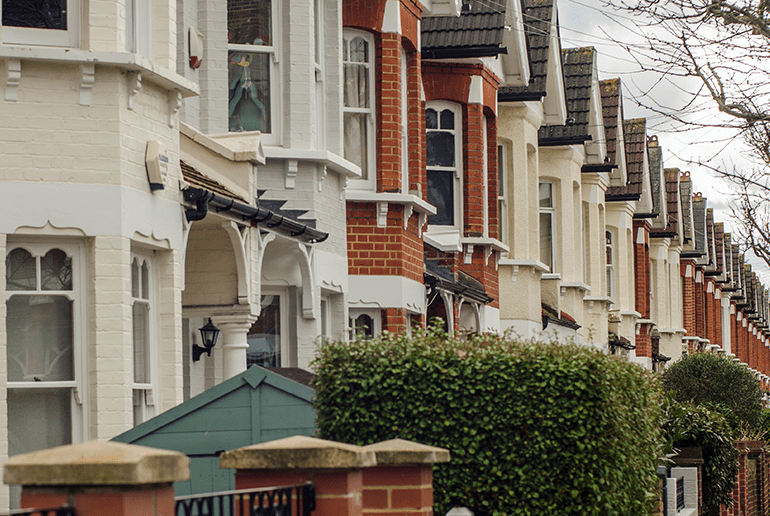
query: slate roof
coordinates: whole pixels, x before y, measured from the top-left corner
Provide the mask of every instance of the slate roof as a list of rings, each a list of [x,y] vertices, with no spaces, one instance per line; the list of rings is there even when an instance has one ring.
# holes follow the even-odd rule
[[[460,17],[448,16],[428,16],[423,18],[421,24],[421,39],[422,57],[426,59],[435,58],[469,57],[495,56],[501,53],[507,53],[507,49],[502,45],[506,22],[505,23],[506,0],[485,0],[481,2],[472,2],[470,10],[461,12]]]
[[[683,239],[683,243],[688,243],[691,241],[690,237],[692,225],[692,184],[689,172],[682,172],[680,179],[680,200],[682,207],[682,221],[684,237]]]
[[[695,250],[691,253],[682,253],[683,255],[702,256],[706,254],[706,199],[702,197],[700,193],[696,193],[692,199],[692,205],[695,240]]]
[[[624,149],[626,158],[627,174],[628,192],[640,195],[643,191],[644,173],[644,154],[646,151],[646,118],[638,118],[623,121],[624,140]]]
[[[712,271],[716,266],[714,254],[715,247],[714,236],[714,228],[713,209],[709,207],[706,211],[706,234],[708,254],[709,261],[708,265],[712,267]]]
[[[679,191],[679,184],[680,170],[677,168],[670,169],[664,169],[664,176],[666,200],[667,224],[665,228],[653,228],[650,232],[651,235],[676,237],[678,227],[680,194]]]
[[[180,160],[180,165],[183,177],[186,182],[193,186],[207,190],[228,198],[246,203],[245,199],[236,194],[220,183],[208,177],[184,161]]]
[[[497,97],[501,101],[528,100],[535,98],[542,98],[546,93],[546,85],[550,40],[550,22],[553,17],[554,4],[552,0],[522,0],[523,21],[530,64],[530,80],[528,86],[500,86]]]
[[[621,99],[621,83],[619,78],[604,80],[599,82],[602,103],[603,119],[606,140],[606,150],[608,163],[613,164],[618,164],[616,154],[617,150],[618,124],[618,120],[622,118],[622,112],[619,114],[622,110]]]
[[[731,244],[732,250],[732,273],[731,277],[734,289],[740,289],[741,285],[741,279],[740,272],[742,260],[738,244]],[[739,293],[740,296],[740,290]]]
[[[725,263],[724,234],[724,224],[720,222],[714,224],[714,234],[716,266],[718,273],[726,272],[724,267]]]
[[[567,125],[558,125],[542,126],[538,133],[540,145],[548,145],[571,144],[591,140],[588,129],[588,118],[590,107],[594,65],[596,57],[596,51],[592,46],[562,50],[563,71],[567,104],[567,116],[570,121]]]
[[[662,190],[666,186],[661,184],[661,176],[660,172],[662,167],[662,149],[658,145],[658,141],[657,136],[649,136],[647,141],[648,163],[650,172],[651,190],[653,205],[653,213],[660,214],[664,208],[661,206]]]

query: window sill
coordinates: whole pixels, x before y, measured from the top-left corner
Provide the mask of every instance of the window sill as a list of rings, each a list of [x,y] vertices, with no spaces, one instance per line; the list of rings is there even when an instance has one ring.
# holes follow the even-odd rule
[[[197,84],[166,68],[154,65],[151,61],[137,54],[125,52],[94,52],[70,48],[0,44],[0,59],[12,60],[69,62],[75,64],[95,64],[114,67],[129,71],[140,72],[143,80],[168,90],[177,90],[185,98],[199,95],[199,88]]]
[[[462,251],[461,241],[459,230],[453,229],[449,229],[437,230],[436,227],[430,227],[427,232],[423,235],[424,241],[428,244],[445,253],[454,253]]]
[[[544,273],[541,277],[542,280],[561,280],[561,275],[558,273]]]
[[[348,189],[346,192],[346,201],[359,202],[369,202],[377,204],[377,223],[378,227],[386,227],[387,223],[388,206],[391,204],[403,205],[404,213],[404,229],[408,228],[408,222],[413,212],[418,214],[418,234],[422,235],[422,230],[427,220],[428,215],[434,215],[436,212],[436,208],[421,198],[412,194],[392,193],[380,193],[363,190]]]
[[[326,150],[298,149],[275,146],[263,146],[264,154],[267,159],[281,159],[317,162],[322,163],[332,170],[351,179],[360,178],[361,174],[360,167],[338,155]],[[229,137],[239,133],[227,133]]]
[[[536,270],[544,274],[548,274],[548,267],[544,263],[537,260],[503,258],[499,260],[499,265],[505,265],[519,267],[531,267]]]

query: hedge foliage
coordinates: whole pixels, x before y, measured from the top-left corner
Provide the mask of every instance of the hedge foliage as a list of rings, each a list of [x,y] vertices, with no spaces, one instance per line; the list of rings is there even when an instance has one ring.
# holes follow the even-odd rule
[[[695,405],[705,405],[722,413],[734,427],[746,425],[751,428],[758,428],[761,422],[761,415],[763,407],[762,398],[763,393],[760,383],[754,375],[744,364],[736,363],[730,358],[708,353],[694,353],[683,358],[668,368],[663,375],[663,384],[666,391],[672,391],[675,399],[681,403],[691,403]]]
[[[410,338],[385,335],[375,340],[325,344],[316,361],[315,400],[321,437],[361,445],[398,438],[449,448],[452,458],[450,464],[434,466],[434,514],[443,514],[454,505],[468,506],[478,515],[649,515],[656,482],[655,470],[662,444],[660,422],[662,398],[658,382],[639,367],[582,347],[523,343],[481,335],[462,341],[437,329],[431,328]]]
[[[733,504],[731,494],[737,478],[739,452],[734,444],[736,437],[735,431],[723,414],[715,410],[711,410],[705,406],[698,406],[690,404],[683,404],[673,401],[666,408],[662,426],[671,446],[678,448],[693,446],[701,448],[704,460],[703,471],[703,503],[704,515],[718,515],[720,503],[729,507]]]

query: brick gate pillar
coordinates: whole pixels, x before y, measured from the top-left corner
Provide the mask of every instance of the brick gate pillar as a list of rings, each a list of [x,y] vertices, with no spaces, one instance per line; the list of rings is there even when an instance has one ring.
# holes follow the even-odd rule
[[[5,484],[22,484],[21,508],[53,508],[65,505],[73,505],[77,515],[90,516],[174,516],[174,493],[173,482],[190,479],[189,458],[182,453],[114,442],[93,441],[85,443],[58,447],[14,456],[5,464],[4,477]]]

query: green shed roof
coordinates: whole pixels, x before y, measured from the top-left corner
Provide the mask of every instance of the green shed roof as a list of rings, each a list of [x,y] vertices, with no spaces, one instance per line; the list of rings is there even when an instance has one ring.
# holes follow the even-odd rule
[[[313,435],[316,429],[315,414],[312,405],[314,393],[312,389],[265,369],[255,366],[238,375],[114,438],[114,441],[137,444],[181,452],[191,456],[209,456],[228,450],[294,435]]]

